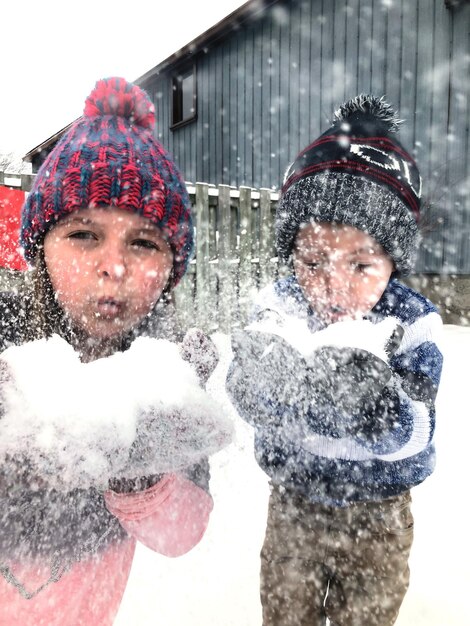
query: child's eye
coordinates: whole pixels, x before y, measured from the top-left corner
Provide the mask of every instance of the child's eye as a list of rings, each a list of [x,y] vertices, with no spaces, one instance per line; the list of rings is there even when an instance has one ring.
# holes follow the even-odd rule
[[[132,246],[139,248],[151,250],[160,250],[159,246],[155,241],[146,239],[137,239],[133,241],[132,242]]]
[[[79,231],[74,231],[68,234],[68,238],[70,239],[87,240],[96,240],[98,239],[97,235],[93,232],[91,231],[81,230]]]
[[[353,269],[359,273],[364,273],[368,271],[372,266],[372,264],[368,263],[353,263],[352,265]]]

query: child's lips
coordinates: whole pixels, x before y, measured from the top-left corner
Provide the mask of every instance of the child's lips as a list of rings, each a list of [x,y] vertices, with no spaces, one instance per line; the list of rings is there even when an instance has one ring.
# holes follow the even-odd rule
[[[121,314],[124,306],[122,302],[117,300],[113,298],[104,297],[98,299],[96,303],[96,309],[99,316],[108,319],[113,319],[119,317]]]

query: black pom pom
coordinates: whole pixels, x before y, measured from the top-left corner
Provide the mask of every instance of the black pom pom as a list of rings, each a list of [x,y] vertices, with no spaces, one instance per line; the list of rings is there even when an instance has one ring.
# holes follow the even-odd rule
[[[384,124],[388,132],[397,132],[402,121],[398,117],[392,106],[385,101],[383,96],[379,98],[373,95],[361,94],[341,105],[334,113],[334,121],[349,121],[350,118],[362,115],[369,117],[373,117]]]

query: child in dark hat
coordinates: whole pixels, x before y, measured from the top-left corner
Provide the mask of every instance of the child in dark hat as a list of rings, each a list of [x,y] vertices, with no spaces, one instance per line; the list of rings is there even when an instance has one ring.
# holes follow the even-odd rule
[[[202,387],[218,361],[214,344],[196,328],[182,337],[174,320],[170,293],[186,271],[193,246],[193,231],[188,193],[174,162],[153,136],[154,108],[145,91],[121,78],[99,80],[86,102],[83,116],[74,122],[42,164],[22,211],[21,238],[25,256],[33,266],[31,290],[24,294],[1,294],[0,363],[0,625],[111,625],[119,607],[132,564],[137,539],[161,554],[174,557],[189,551],[203,536],[213,504],[208,488],[209,474],[208,456],[230,441],[231,427]]]
[[[413,537],[410,489],[424,480],[434,471],[435,399],[441,374],[442,356],[436,342],[443,322],[432,303],[397,279],[411,270],[419,241],[418,220],[420,211],[421,181],[415,161],[397,140],[398,119],[384,99],[362,94],[341,106],[331,127],[296,157],[286,174],[276,215],[276,242],[280,259],[292,267],[291,275],[260,291],[250,324],[233,336],[233,359],[227,377],[227,389],[241,416],[254,426],[256,460],[269,477],[271,491],[266,533],[261,555],[261,593],[264,626],[309,626],[329,623],[360,626],[393,625],[409,583],[408,561]]]

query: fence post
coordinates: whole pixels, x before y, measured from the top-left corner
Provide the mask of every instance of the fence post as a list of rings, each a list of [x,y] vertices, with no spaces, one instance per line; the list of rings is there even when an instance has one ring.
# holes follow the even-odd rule
[[[271,281],[273,276],[273,268],[271,260],[273,253],[273,244],[274,236],[273,232],[274,226],[272,218],[271,199],[271,190],[267,189],[260,189],[260,234],[259,257],[260,289]]]
[[[218,244],[218,297],[219,319],[219,330],[222,332],[228,332],[231,325],[231,313],[233,302],[233,283],[231,271],[231,248],[230,244],[231,220],[230,187],[227,185],[218,185],[219,194],[218,205],[219,212]]]
[[[250,293],[252,286],[252,190],[248,187],[242,186],[239,190],[240,224],[239,239],[239,295],[238,299],[240,318],[240,323],[244,325],[248,313],[250,302]]]
[[[209,286],[209,199],[208,184],[204,183],[196,183],[195,188],[196,222],[196,307],[198,324],[205,328],[208,320],[208,299],[210,291]]]
[[[35,175],[31,174],[21,174],[21,186],[22,190],[29,192],[30,191],[35,178]]]

